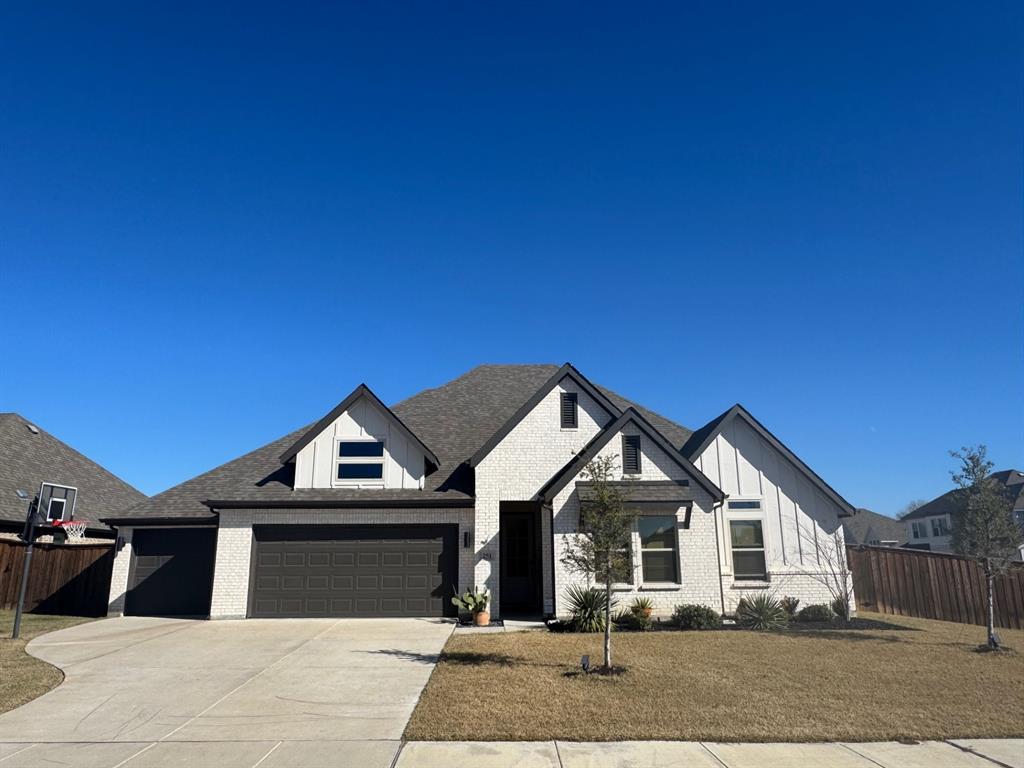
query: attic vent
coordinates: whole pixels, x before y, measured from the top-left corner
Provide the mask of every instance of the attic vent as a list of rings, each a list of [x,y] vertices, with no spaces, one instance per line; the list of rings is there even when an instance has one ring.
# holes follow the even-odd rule
[[[639,435],[622,435],[622,449],[623,455],[622,470],[624,475],[637,475],[641,474],[641,456],[640,443],[641,439]]]
[[[25,425],[30,432],[37,435],[39,434],[39,429],[34,425],[30,423],[26,423]]]
[[[578,427],[578,395],[574,392],[563,392],[561,395],[561,427],[574,429]]]

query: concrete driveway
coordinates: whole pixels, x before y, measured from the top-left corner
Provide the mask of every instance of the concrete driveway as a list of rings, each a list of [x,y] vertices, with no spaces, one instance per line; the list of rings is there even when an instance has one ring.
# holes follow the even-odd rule
[[[434,620],[286,620],[198,621],[149,618],[119,618],[85,624],[42,636],[27,646],[32,654],[63,669],[67,678],[55,691],[0,717],[0,768],[58,765],[116,768],[171,766],[238,768],[290,766],[386,768],[392,764],[403,730],[453,625]]]

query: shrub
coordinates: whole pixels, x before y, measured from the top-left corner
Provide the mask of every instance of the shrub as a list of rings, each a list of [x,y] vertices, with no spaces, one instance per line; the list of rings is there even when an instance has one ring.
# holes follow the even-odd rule
[[[835,615],[832,609],[827,604],[815,604],[807,606],[800,610],[797,616],[797,620],[801,622],[830,622],[834,619]]]
[[[755,630],[776,630],[785,628],[788,621],[788,614],[778,600],[765,593],[751,598],[744,597],[739,601],[736,612],[738,624],[742,627]]]
[[[643,596],[634,598],[630,606],[630,612],[637,614],[642,614],[649,618],[653,610],[653,604],[650,598]]]
[[[800,601],[799,599],[789,596],[781,598],[780,603],[790,618],[791,619],[796,615]]]
[[[849,619],[849,604],[841,597],[836,597],[831,603],[831,609],[836,616],[844,620]]]
[[[613,622],[616,627],[626,630],[643,631],[648,631],[652,629],[654,623],[651,617],[643,612],[642,610],[638,611],[631,608],[630,610],[621,612],[613,618]]]
[[[721,628],[722,624],[720,615],[712,609],[703,605],[693,604],[682,604],[676,606],[673,612],[671,621],[677,627],[684,630],[704,630]]]
[[[572,585],[565,592],[574,631],[581,632],[603,632],[605,628],[605,592],[597,588]],[[616,602],[613,595],[611,601],[611,607],[614,612]]]

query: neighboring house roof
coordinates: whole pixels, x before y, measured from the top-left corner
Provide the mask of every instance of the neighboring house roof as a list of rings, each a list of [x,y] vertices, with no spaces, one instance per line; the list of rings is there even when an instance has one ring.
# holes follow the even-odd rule
[[[280,463],[285,464],[294,459],[299,452],[319,435],[343,413],[349,409],[359,398],[365,397],[378,406],[410,441],[416,444],[437,470],[442,464],[437,457],[402,421],[399,417],[380,400],[365,384],[361,384],[333,409],[307,431],[280,456]]]
[[[870,540],[887,541],[895,541],[899,546],[907,542],[906,526],[900,521],[864,508],[858,508],[855,516],[843,520],[844,538],[847,544],[867,544]]]
[[[584,449],[571,460],[537,492],[536,498],[547,504],[592,461],[608,442],[628,424],[634,424],[643,434],[654,442],[674,461],[690,475],[717,501],[722,501],[725,497],[724,493],[640,414],[636,409],[629,407],[617,419],[596,435]]]
[[[930,517],[955,513],[963,506],[960,500],[962,489],[955,488],[924,504],[901,518],[903,522]],[[1013,512],[1024,512],[1024,473],[1013,468],[992,473],[989,477],[1003,486],[1012,497],[1014,503]]]
[[[682,453],[692,461],[696,460],[718,435],[725,424],[733,417],[740,417],[765,440],[787,459],[790,463],[800,471],[827,497],[837,504],[845,514],[840,516],[854,516],[857,510],[808,466],[754,417],[740,404],[738,403],[693,433],[683,446]]]
[[[74,486],[78,489],[75,516],[95,522],[95,528],[107,528],[98,522],[101,517],[108,517],[145,499],[145,495],[101,466],[16,413],[0,413],[0,523],[24,524],[28,504],[16,495],[16,490],[23,490],[31,496],[38,492],[40,483],[44,481]]]
[[[233,506],[254,507],[283,507],[301,500],[312,506],[336,499],[342,503],[379,506],[378,501],[399,503],[403,506],[446,506],[467,503],[473,494],[472,471],[468,469],[468,460],[562,369],[555,365],[482,365],[439,387],[427,389],[395,405],[389,410],[435,455],[442,469],[426,476],[424,490],[392,491],[349,489],[293,490],[294,464],[281,465],[280,458],[315,426],[309,424],[251,452],[156,495],[110,519],[115,523],[128,520],[173,521],[215,518],[212,508]],[[620,411],[632,406],[678,450],[691,434],[688,429],[599,385],[591,385]]]

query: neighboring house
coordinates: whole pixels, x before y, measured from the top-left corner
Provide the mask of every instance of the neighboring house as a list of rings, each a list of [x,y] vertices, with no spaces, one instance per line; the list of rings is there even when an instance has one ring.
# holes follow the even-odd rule
[[[948,553],[953,551],[951,544],[952,520],[960,508],[962,491],[958,489],[953,489],[926,503],[906,515],[902,519],[908,541],[907,547],[911,548]],[[989,477],[1004,486],[1013,500],[1012,513],[1018,524],[1024,529],[1024,473],[1018,470],[1010,469],[992,473]],[[1018,559],[1024,559],[1024,547],[1018,555]]]
[[[647,595],[661,614],[686,601],[731,612],[741,596],[771,590],[793,595],[806,602],[825,602],[816,547],[843,541],[840,520],[856,511],[741,406],[735,406],[695,433],[592,382],[567,365],[483,365],[440,387],[423,391],[389,409],[363,384],[317,422],[106,519],[120,531],[110,596],[110,613],[198,615],[220,618],[243,617],[452,615],[452,589],[480,586],[492,591],[492,617],[564,614],[566,587],[579,580],[560,564],[566,537],[577,533],[594,492],[581,473],[596,456],[616,455],[629,503],[637,512],[632,544],[635,573],[631,583],[619,585],[620,601]]]
[[[861,545],[895,547],[901,547],[906,544],[907,538],[904,524],[900,521],[864,508],[858,508],[856,516],[844,520],[843,525],[845,541],[849,545]]]
[[[38,491],[42,481],[74,486],[78,489],[75,517],[91,522],[85,533],[88,538],[112,539],[115,533],[99,520],[145,500],[145,495],[88,458],[16,413],[0,413],[0,537],[9,538],[22,533],[29,501]],[[16,494],[22,490],[30,497],[24,500]]]

